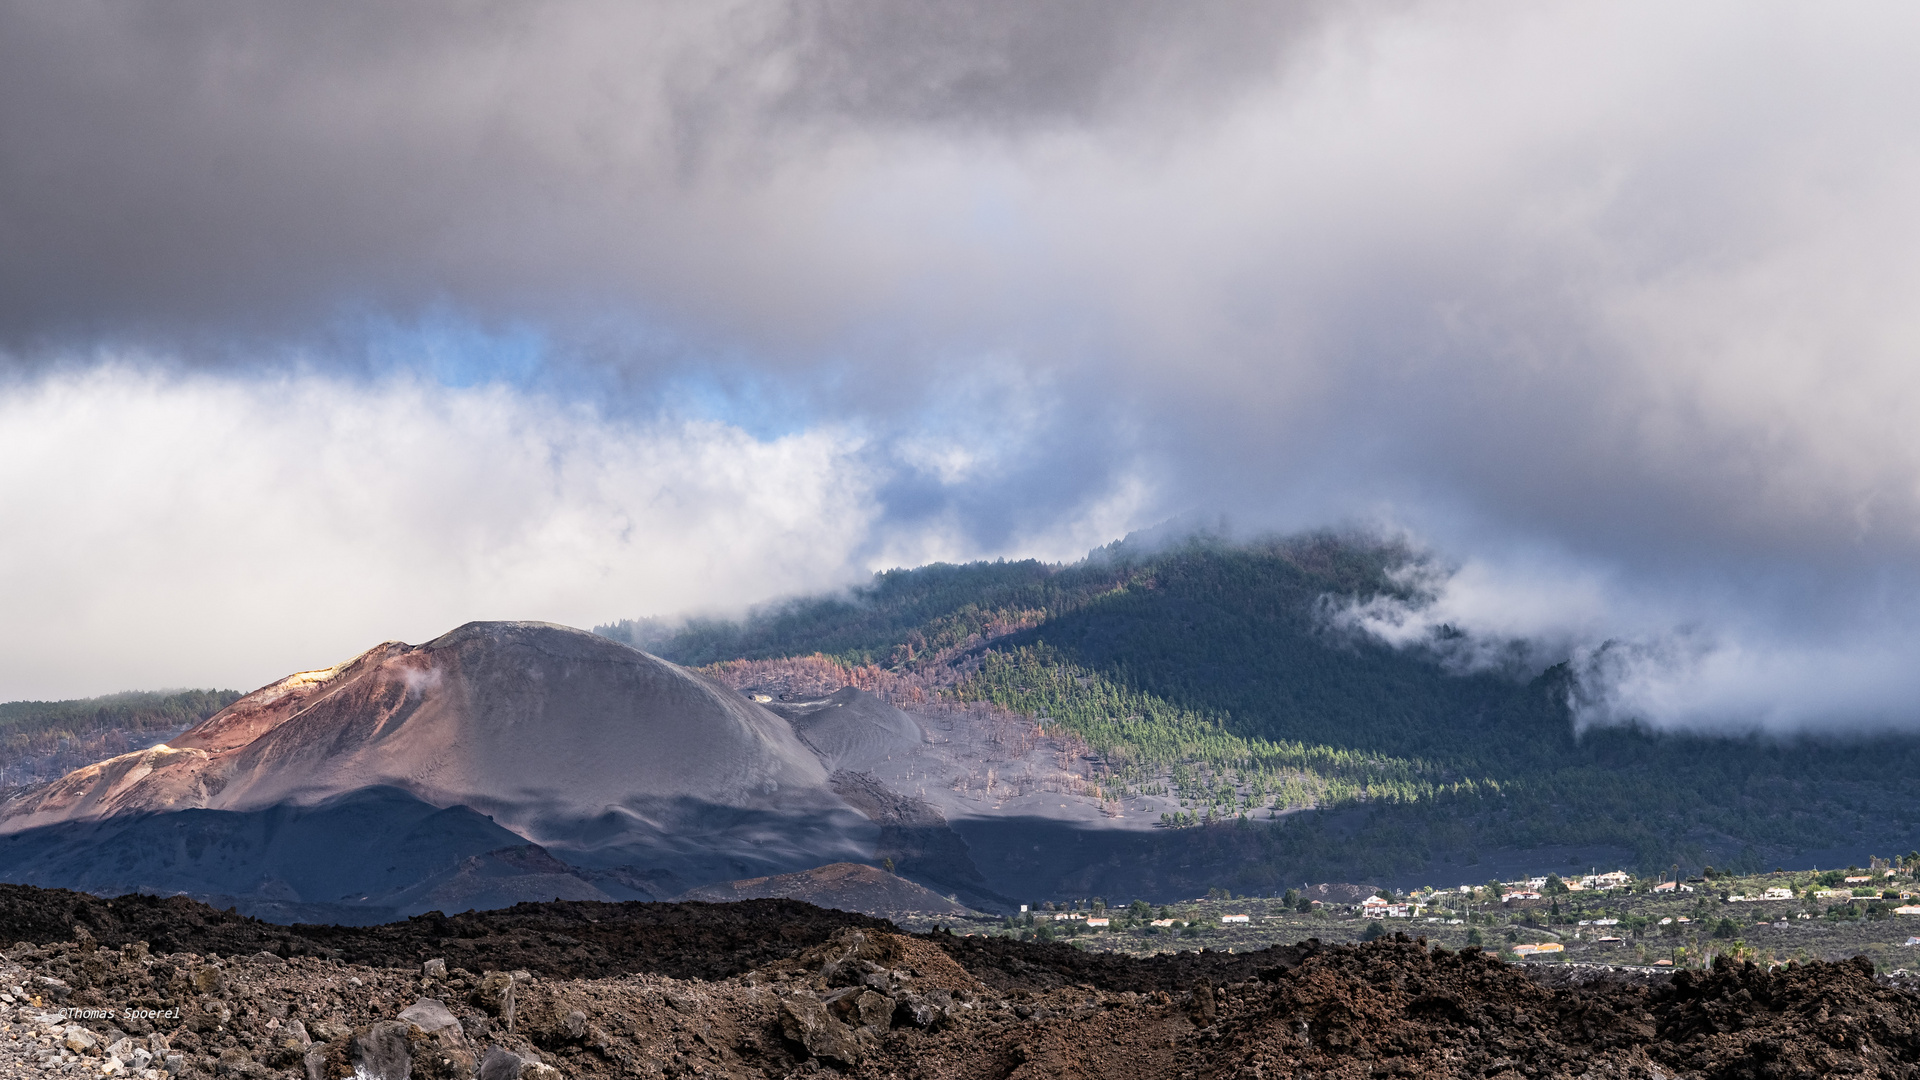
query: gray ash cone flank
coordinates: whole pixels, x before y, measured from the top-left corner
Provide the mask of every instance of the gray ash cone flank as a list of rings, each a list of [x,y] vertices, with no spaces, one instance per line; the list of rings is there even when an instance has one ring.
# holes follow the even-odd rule
[[[786,724],[728,689],[654,657],[580,631],[542,624],[472,623],[416,649],[400,653],[244,747],[219,805],[244,808],[380,783],[394,784],[435,802],[458,801],[525,819],[526,813],[592,818],[612,808],[685,799],[738,809],[786,807],[826,788],[826,771]]]
[[[784,719],[703,676],[587,632],[540,623],[471,623],[421,646],[387,642],[338,667],[292,676],[247,696],[165,747],[133,753],[83,769],[5,808],[0,834],[23,834],[197,811],[250,816],[280,806],[316,806],[370,788],[403,793],[432,807],[468,807],[577,866],[630,866],[698,882],[799,869],[841,859],[870,857],[877,829],[830,789],[827,769]],[[469,846],[446,853],[448,873],[476,854]],[[4,870],[11,880],[28,880],[16,864]]]
[[[924,732],[912,717],[878,698],[848,686],[819,701],[780,703],[769,703],[766,707],[789,720],[794,730],[831,770],[857,769],[896,754],[907,755],[926,741]]]

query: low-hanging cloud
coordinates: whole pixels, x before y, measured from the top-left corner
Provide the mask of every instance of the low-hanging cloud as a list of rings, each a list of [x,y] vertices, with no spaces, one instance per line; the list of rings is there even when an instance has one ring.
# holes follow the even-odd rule
[[[819,458],[820,491],[859,490],[865,533],[758,573],[758,549],[719,547],[703,582],[718,602],[827,580],[878,560],[1042,550],[1197,508],[1276,528],[1383,519],[1413,530],[1462,564],[1435,602],[1503,656],[1589,655],[1610,716],[1809,725],[1912,716],[1893,666],[1920,629],[1920,307],[1919,16],[1903,5],[1299,3],[1215,0],[1188,6],[1043,0],[914,13],[862,0],[490,6],[432,2],[264,8],[212,0],[148,7],[81,2],[0,7],[0,332],[23,402],[135,353],[160,359],[137,369],[261,411],[258,388],[304,370],[328,386],[385,386],[355,334],[443,310],[483,327],[535,326],[547,348],[530,372],[452,396],[557,414],[590,400],[601,419],[581,436],[623,446],[659,414],[733,429],[750,444],[864,446]],[[751,417],[662,407],[694,372],[718,378]],[[396,409],[379,418],[431,446],[460,444],[439,421]],[[696,604],[664,585],[599,618]],[[1814,674],[1842,654],[1858,659],[1842,694]],[[533,553],[573,535],[559,524],[520,541]],[[575,521],[573,495],[524,512]]]
[[[1458,674],[1491,672],[1518,679],[1531,678],[1553,664],[1566,666],[1568,702],[1577,725],[1638,724],[1662,729],[1852,733],[1911,727],[1919,717],[1911,703],[1920,699],[1919,632],[1900,614],[1873,611],[1869,598],[1855,594],[1839,605],[1854,617],[1838,625],[1811,620],[1785,625],[1764,621],[1781,609],[1710,595],[1711,583],[1692,580],[1662,590],[1542,552],[1510,552],[1501,560],[1448,563],[1432,551],[1417,549],[1388,575],[1396,590],[1390,595],[1322,597],[1320,614],[1327,632],[1353,635],[1424,655]]]

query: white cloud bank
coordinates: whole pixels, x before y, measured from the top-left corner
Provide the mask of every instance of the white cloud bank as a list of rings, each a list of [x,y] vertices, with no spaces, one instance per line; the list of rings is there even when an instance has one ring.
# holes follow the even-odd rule
[[[1332,632],[1356,633],[1396,648],[1415,650],[1459,673],[1491,671],[1525,679],[1549,665],[1567,662],[1572,679],[1569,700],[1578,725],[1631,723],[1699,731],[1785,731],[1842,733],[1912,727],[1920,718],[1920,637],[1909,618],[1868,617],[1861,597],[1849,597],[1840,606],[1853,615],[1837,625],[1778,625],[1755,618],[1770,608],[1708,593],[1697,580],[1663,593],[1561,557],[1521,554],[1449,565],[1430,552],[1421,552],[1393,573],[1403,597],[1323,598],[1323,616]]]
[[[543,619],[584,626],[635,613],[728,609],[798,591],[833,588],[886,564],[895,547],[930,556],[960,555],[938,531],[889,529],[876,492],[894,473],[860,432],[829,425],[769,438],[710,420],[611,421],[589,408],[492,387],[459,390],[403,379],[371,384],[311,376],[251,380],[158,374],[121,365],[25,381],[0,392],[0,505],[8,509],[0,558],[0,699],[77,695],[153,686],[216,685],[248,689],[293,670],[332,663],[388,637],[420,642],[469,619]],[[1115,505],[1093,504],[1085,529],[1052,520],[1053,533],[1015,537],[1020,549],[1106,538]]]

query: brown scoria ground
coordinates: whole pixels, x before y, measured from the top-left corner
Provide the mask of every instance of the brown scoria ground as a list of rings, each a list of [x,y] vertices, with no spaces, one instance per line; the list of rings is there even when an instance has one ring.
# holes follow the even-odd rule
[[[590,978],[414,962],[369,967],[318,955],[155,953],[135,942],[112,948],[77,923],[64,942],[21,941],[0,965],[0,1076],[63,1076],[123,1070],[145,1077],[365,1077],[492,1080],[619,1077],[1114,1078],[1381,1077],[1920,1077],[1920,993],[1877,979],[1862,961],[1765,970],[1733,962],[1664,979],[1602,969],[1511,966],[1473,949],[1455,953],[1401,937],[1361,946],[1304,944],[1249,954],[1188,954],[1143,961],[1005,941],[901,934],[877,925],[837,925],[805,944],[725,978],[681,978],[650,970]],[[630,934],[664,938],[708,933],[693,917],[632,927]],[[657,940],[652,956],[682,956]]]
[[[1920,997],[1876,981],[1861,964],[1816,964],[1771,973],[1735,964],[1652,988],[1608,981],[1552,989],[1479,952],[1449,953],[1404,940],[1295,950],[1248,981],[1142,994],[1075,986],[994,991],[933,942],[883,931],[844,929],[822,944],[735,978],[711,982],[646,974],[591,980],[359,967],[317,958],[162,956],[69,943],[15,949],[0,979],[28,1002],[4,1007],[6,1074],[98,1073],[106,1061],[184,1077],[353,1076],[470,1077],[492,1051],[496,1075],[761,1077],[839,1073],[861,1077],[1670,1076],[1914,1076],[1920,1055]],[[81,1023],[87,1033],[50,1024],[50,1007],[116,1011]],[[156,1020],[127,1018],[129,1007],[164,1013]]]

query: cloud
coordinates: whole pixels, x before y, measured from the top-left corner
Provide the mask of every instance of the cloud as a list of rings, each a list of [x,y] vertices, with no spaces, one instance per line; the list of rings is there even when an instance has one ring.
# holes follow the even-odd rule
[[[1492,559],[1448,563],[1432,551],[1414,547],[1410,558],[1391,573],[1398,595],[1322,598],[1321,615],[1329,632],[1354,634],[1430,657],[1455,672],[1493,672],[1529,679],[1551,665],[1565,664],[1571,679],[1568,700],[1577,726],[1636,723],[1662,729],[1848,733],[1910,727],[1920,718],[1920,671],[1911,660],[1920,650],[1920,635],[1907,612],[1876,611],[1866,596],[1846,595],[1836,606],[1850,617],[1837,623],[1802,617],[1781,623],[1780,612],[1805,613],[1815,605],[1748,603],[1710,592],[1712,584],[1691,578],[1660,589],[1548,551],[1506,552]]]
[[[1912,727],[1916,718],[1913,702],[1920,696],[1920,678],[1912,661],[1920,642],[1909,628],[1891,628],[1892,634],[1860,632],[1835,640],[1746,640],[1726,634],[1677,634],[1637,641],[1612,641],[1579,649],[1572,658],[1577,682],[1573,700],[1577,720],[1583,724],[1637,722],[1658,727],[1713,731],[1736,730],[1847,733]]]
[[[887,547],[924,545],[914,527],[883,522],[879,495],[891,468],[862,433],[829,425],[762,439],[726,423],[666,416],[643,422],[610,419],[587,407],[487,386],[456,390],[405,378],[369,384],[316,376],[240,380],[109,365],[14,385],[0,400],[0,504],[9,507],[10,527],[0,534],[0,698],[67,695],[188,682],[250,688],[291,671],[336,662],[387,637],[421,641],[476,617],[544,619],[585,626],[637,611],[723,610],[793,592],[834,588],[868,573]]]
[[[724,597],[836,579],[850,564],[1047,549],[1187,511],[1226,512],[1252,528],[1385,519],[1458,559],[1444,615],[1544,654],[1644,641],[1648,655],[1780,655],[1768,670],[1812,672],[1870,627],[1893,643],[1920,638],[1920,365],[1920,118],[1913,111],[1920,15],[1907,6],[1361,3],[977,3],[931,15],[863,1],[259,6],[200,0],[155,8],[85,1],[0,8],[0,341],[19,380],[8,401],[150,377],[270,412],[260,386],[385,387],[352,398],[426,447],[465,447],[463,429],[432,410],[376,409],[413,378],[424,401],[494,401],[503,415],[590,415],[567,460],[622,454],[679,422],[672,446],[816,446],[814,490],[858,492],[859,532],[763,572],[758,548],[723,544],[696,580]],[[568,562],[595,489],[584,481],[485,529]],[[383,329],[445,319],[478,329],[451,335],[451,359],[413,348],[383,360]],[[1725,692],[1720,711],[1645,689],[1634,708],[1663,716],[1758,714]],[[1660,660],[1675,686],[1733,685],[1732,666]],[[1897,684],[1860,674],[1881,696],[1837,697],[1854,716],[1899,714]],[[472,528],[472,508],[421,495],[417,520]],[[94,384],[85,372],[133,354],[149,361]],[[795,503],[849,521],[824,494]],[[231,444],[275,437],[265,420]]]

